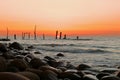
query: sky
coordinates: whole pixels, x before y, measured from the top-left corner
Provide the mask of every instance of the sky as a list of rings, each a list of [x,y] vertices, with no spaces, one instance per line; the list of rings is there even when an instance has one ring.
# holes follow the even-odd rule
[[[37,28],[37,33],[39,34],[54,35],[56,30],[63,32],[63,34],[74,35],[120,35],[120,0],[0,0],[0,35],[5,35],[6,29],[8,26],[9,32],[11,35],[16,34],[20,34],[23,32],[29,32],[33,33],[34,27],[36,24]]]

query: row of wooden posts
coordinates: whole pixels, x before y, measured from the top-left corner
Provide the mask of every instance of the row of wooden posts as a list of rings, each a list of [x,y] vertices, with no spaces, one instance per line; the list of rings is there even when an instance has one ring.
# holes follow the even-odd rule
[[[31,33],[29,32],[22,32],[22,37],[23,41],[25,39],[30,39],[31,37]],[[66,33],[63,38],[62,37],[62,32],[59,33],[57,30],[56,33],[55,39],[62,39],[66,39]],[[34,37],[35,41],[37,39],[37,35],[35,30],[34,32]],[[17,35],[15,33],[14,35],[14,39],[17,39]],[[43,39],[45,39],[45,34],[42,35]]]
[[[58,32],[58,31],[56,31],[55,39],[67,39],[67,37],[65,33],[64,36],[62,36],[62,32]],[[22,39],[24,40],[24,39],[26,39],[26,36],[27,36],[27,39],[30,39],[31,38],[31,35],[30,32],[22,32]],[[37,39],[37,33],[36,33],[36,24],[34,28],[34,40],[36,40]],[[17,39],[17,35],[16,34],[14,34],[14,39]],[[45,34],[42,35],[43,36],[43,41],[45,39]],[[8,39],[8,28],[7,28],[7,39]],[[77,36],[76,39],[79,39],[79,37]],[[62,38],[63,37],[63,38]]]

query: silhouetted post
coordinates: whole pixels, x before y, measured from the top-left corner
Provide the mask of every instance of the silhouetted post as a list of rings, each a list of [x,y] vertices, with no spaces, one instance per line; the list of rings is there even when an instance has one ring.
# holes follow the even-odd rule
[[[14,38],[16,41],[16,34],[14,34]]]
[[[79,37],[79,36],[76,37],[78,41]]]
[[[36,40],[36,26],[35,24],[34,31],[34,40]]]
[[[22,31],[22,39],[24,39],[24,33]]]
[[[62,32],[60,32],[60,36],[59,39],[63,38],[62,37]]]
[[[58,31],[56,31],[56,40],[58,36]]]
[[[8,26],[7,28],[7,34],[6,39],[8,39],[8,34],[9,34],[8,30]]]
[[[66,34],[65,34],[63,39],[66,39]]]
[[[43,34],[43,40],[45,40],[45,34]]]
[[[28,33],[28,37],[30,40],[30,33]]]

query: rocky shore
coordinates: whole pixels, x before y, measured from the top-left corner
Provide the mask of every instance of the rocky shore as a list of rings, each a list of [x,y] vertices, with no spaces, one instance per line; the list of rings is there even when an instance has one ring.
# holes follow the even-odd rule
[[[76,66],[73,65],[69,62],[66,63],[61,61],[58,61],[50,56],[45,56],[44,59],[36,58],[31,52],[32,49],[34,49],[34,46],[28,46],[26,49],[24,46],[17,42],[12,42],[14,43],[6,44],[0,43],[0,80],[120,80],[120,71],[119,67],[117,68],[113,68],[101,70],[97,70],[87,64],[80,64]],[[55,56],[60,57],[65,57],[64,54],[60,53],[59,53]],[[36,51],[34,54],[41,54],[41,53]]]

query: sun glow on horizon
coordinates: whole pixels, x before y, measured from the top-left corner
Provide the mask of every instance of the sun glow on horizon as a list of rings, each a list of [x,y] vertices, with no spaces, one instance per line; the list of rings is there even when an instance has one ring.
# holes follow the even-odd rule
[[[6,29],[8,26],[10,35],[17,34],[21,35],[22,32],[31,32],[33,35],[34,26],[37,25],[37,33],[41,35],[44,33],[44,34],[49,35],[55,35],[55,31],[58,30],[64,33],[64,34],[73,35],[120,35],[120,0],[96,0],[89,0],[91,1],[85,0],[41,0],[0,0],[0,35],[5,35]]]

